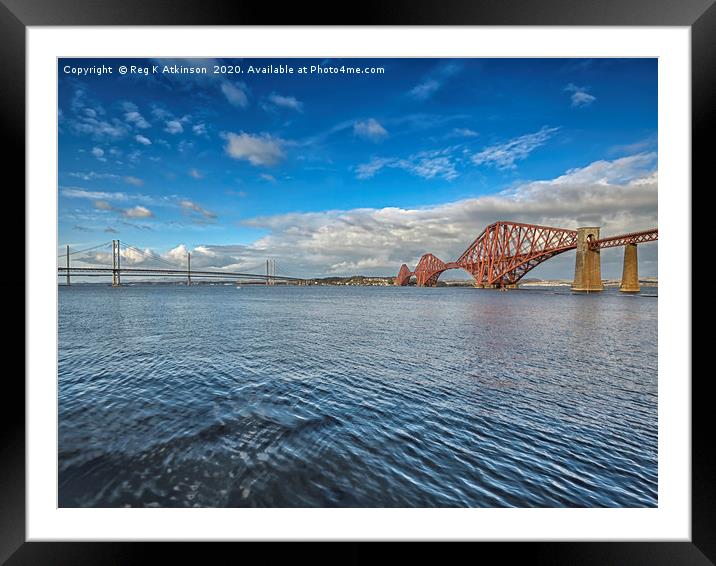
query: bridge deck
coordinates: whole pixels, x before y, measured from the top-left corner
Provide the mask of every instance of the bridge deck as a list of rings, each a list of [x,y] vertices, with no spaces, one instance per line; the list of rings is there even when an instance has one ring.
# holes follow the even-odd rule
[[[650,242],[658,240],[658,229],[654,229],[630,233],[595,240],[589,243],[589,248],[593,250],[613,247],[617,247],[632,244],[637,244]]]

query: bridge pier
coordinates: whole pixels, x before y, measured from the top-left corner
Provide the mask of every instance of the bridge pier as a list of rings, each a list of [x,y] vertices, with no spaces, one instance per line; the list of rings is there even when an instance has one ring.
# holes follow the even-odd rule
[[[120,240],[113,240],[112,243],[113,260],[112,269],[112,287],[117,287],[121,286],[120,271],[121,268],[120,263],[120,259],[121,255],[120,250]]]
[[[591,240],[598,240],[600,235],[600,227],[583,227],[578,229],[574,280],[572,286],[572,291],[583,292],[594,292],[603,291],[604,287],[601,278],[601,258],[599,249],[593,250],[588,247]]]
[[[624,246],[624,261],[622,278],[620,288],[620,292],[632,293],[636,293],[640,291],[640,287],[638,277],[638,269],[637,248],[637,244],[628,244]]]

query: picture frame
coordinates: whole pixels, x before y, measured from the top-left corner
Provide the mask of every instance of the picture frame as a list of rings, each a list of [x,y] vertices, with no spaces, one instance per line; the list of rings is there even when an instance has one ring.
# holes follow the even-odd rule
[[[692,179],[705,178],[708,119],[713,113],[712,95],[716,85],[716,8],[712,0],[691,0],[676,4],[663,0],[648,3],[643,1],[601,2],[554,0],[536,3],[527,0],[498,3],[457,1],[436,3],[428,2],[363,3],[351,22],[311,6],[291,5],[276,11],[268,7],[225,5],[220,2],[183,0],[171,3],[130,1],[97,3],[86,0],[77,2],[38,0],[0,0],[0,34],[5,72],[0,95],[3,130],[9,134],[8,163],[24,163],[25,129],[25,35],[27,26],[255,25],[338,25],[583,26],[682,26],[691,27],[692,53]],[[505,557],[539,563],[562,564],[712,564],[716,563],[716,500],[714,456],[711,446],[705,379],[691,380],[692,406],[692,537],[690,542],[564,542],[494,543],[488,549]],[[178,551],[186,558],[207,561],[207,546],[193,544],[171,549],[165,544],[126,542],[89,543],[71,542],[26,542],[25,443],[25,408],[15,400],[16,414],[4,410],[0,461],[0,562],[10,564],[62,564],[129,563],[150,561],[153,554],[165,557]],[[6,378],[6,399],[25,399],[25,385],[18,377]],[[361,562],[369,551],[355,546],[348,550],[335,550],[336,556]],[[20,172],[17,184],[24,184],[24,175]]]

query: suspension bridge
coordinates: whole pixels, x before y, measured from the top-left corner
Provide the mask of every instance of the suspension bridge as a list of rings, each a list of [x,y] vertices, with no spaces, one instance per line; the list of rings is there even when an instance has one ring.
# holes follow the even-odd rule
[[[64,278],[67,285],[71,285],[73,278],[83,277],[111,277],[112,286],[121,286],[123,278],[140,278],[174,280],[184,279],[188,285],[203,281],[240,281],[246,283],[263,283],[267,285],[284,284],[303,284],[306,280],[281,273],[277,260],[268,258],[265,262],[265,273],[263,263],[240,272],[220,269],[192,269],[191,260],[191,252],[187,252],[184,265],[179,264],[149,250],[144,250],[117,239],[105,242],[91,247],[72,251],[68,245],[64,254],[59,254],[58,276]]]

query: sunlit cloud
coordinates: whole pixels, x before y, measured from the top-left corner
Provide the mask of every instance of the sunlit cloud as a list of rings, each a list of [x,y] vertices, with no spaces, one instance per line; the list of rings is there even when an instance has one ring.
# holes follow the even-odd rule
[[[238,134],[229,132],[222,134],[226,141],[225,150],[226,154],[235,159],[248,161],[251,165],[258,166],[270,166],[275,165],[284,158],[284,153],[282,149],[283,141],[268,134],[255,135],[242,132]]]

